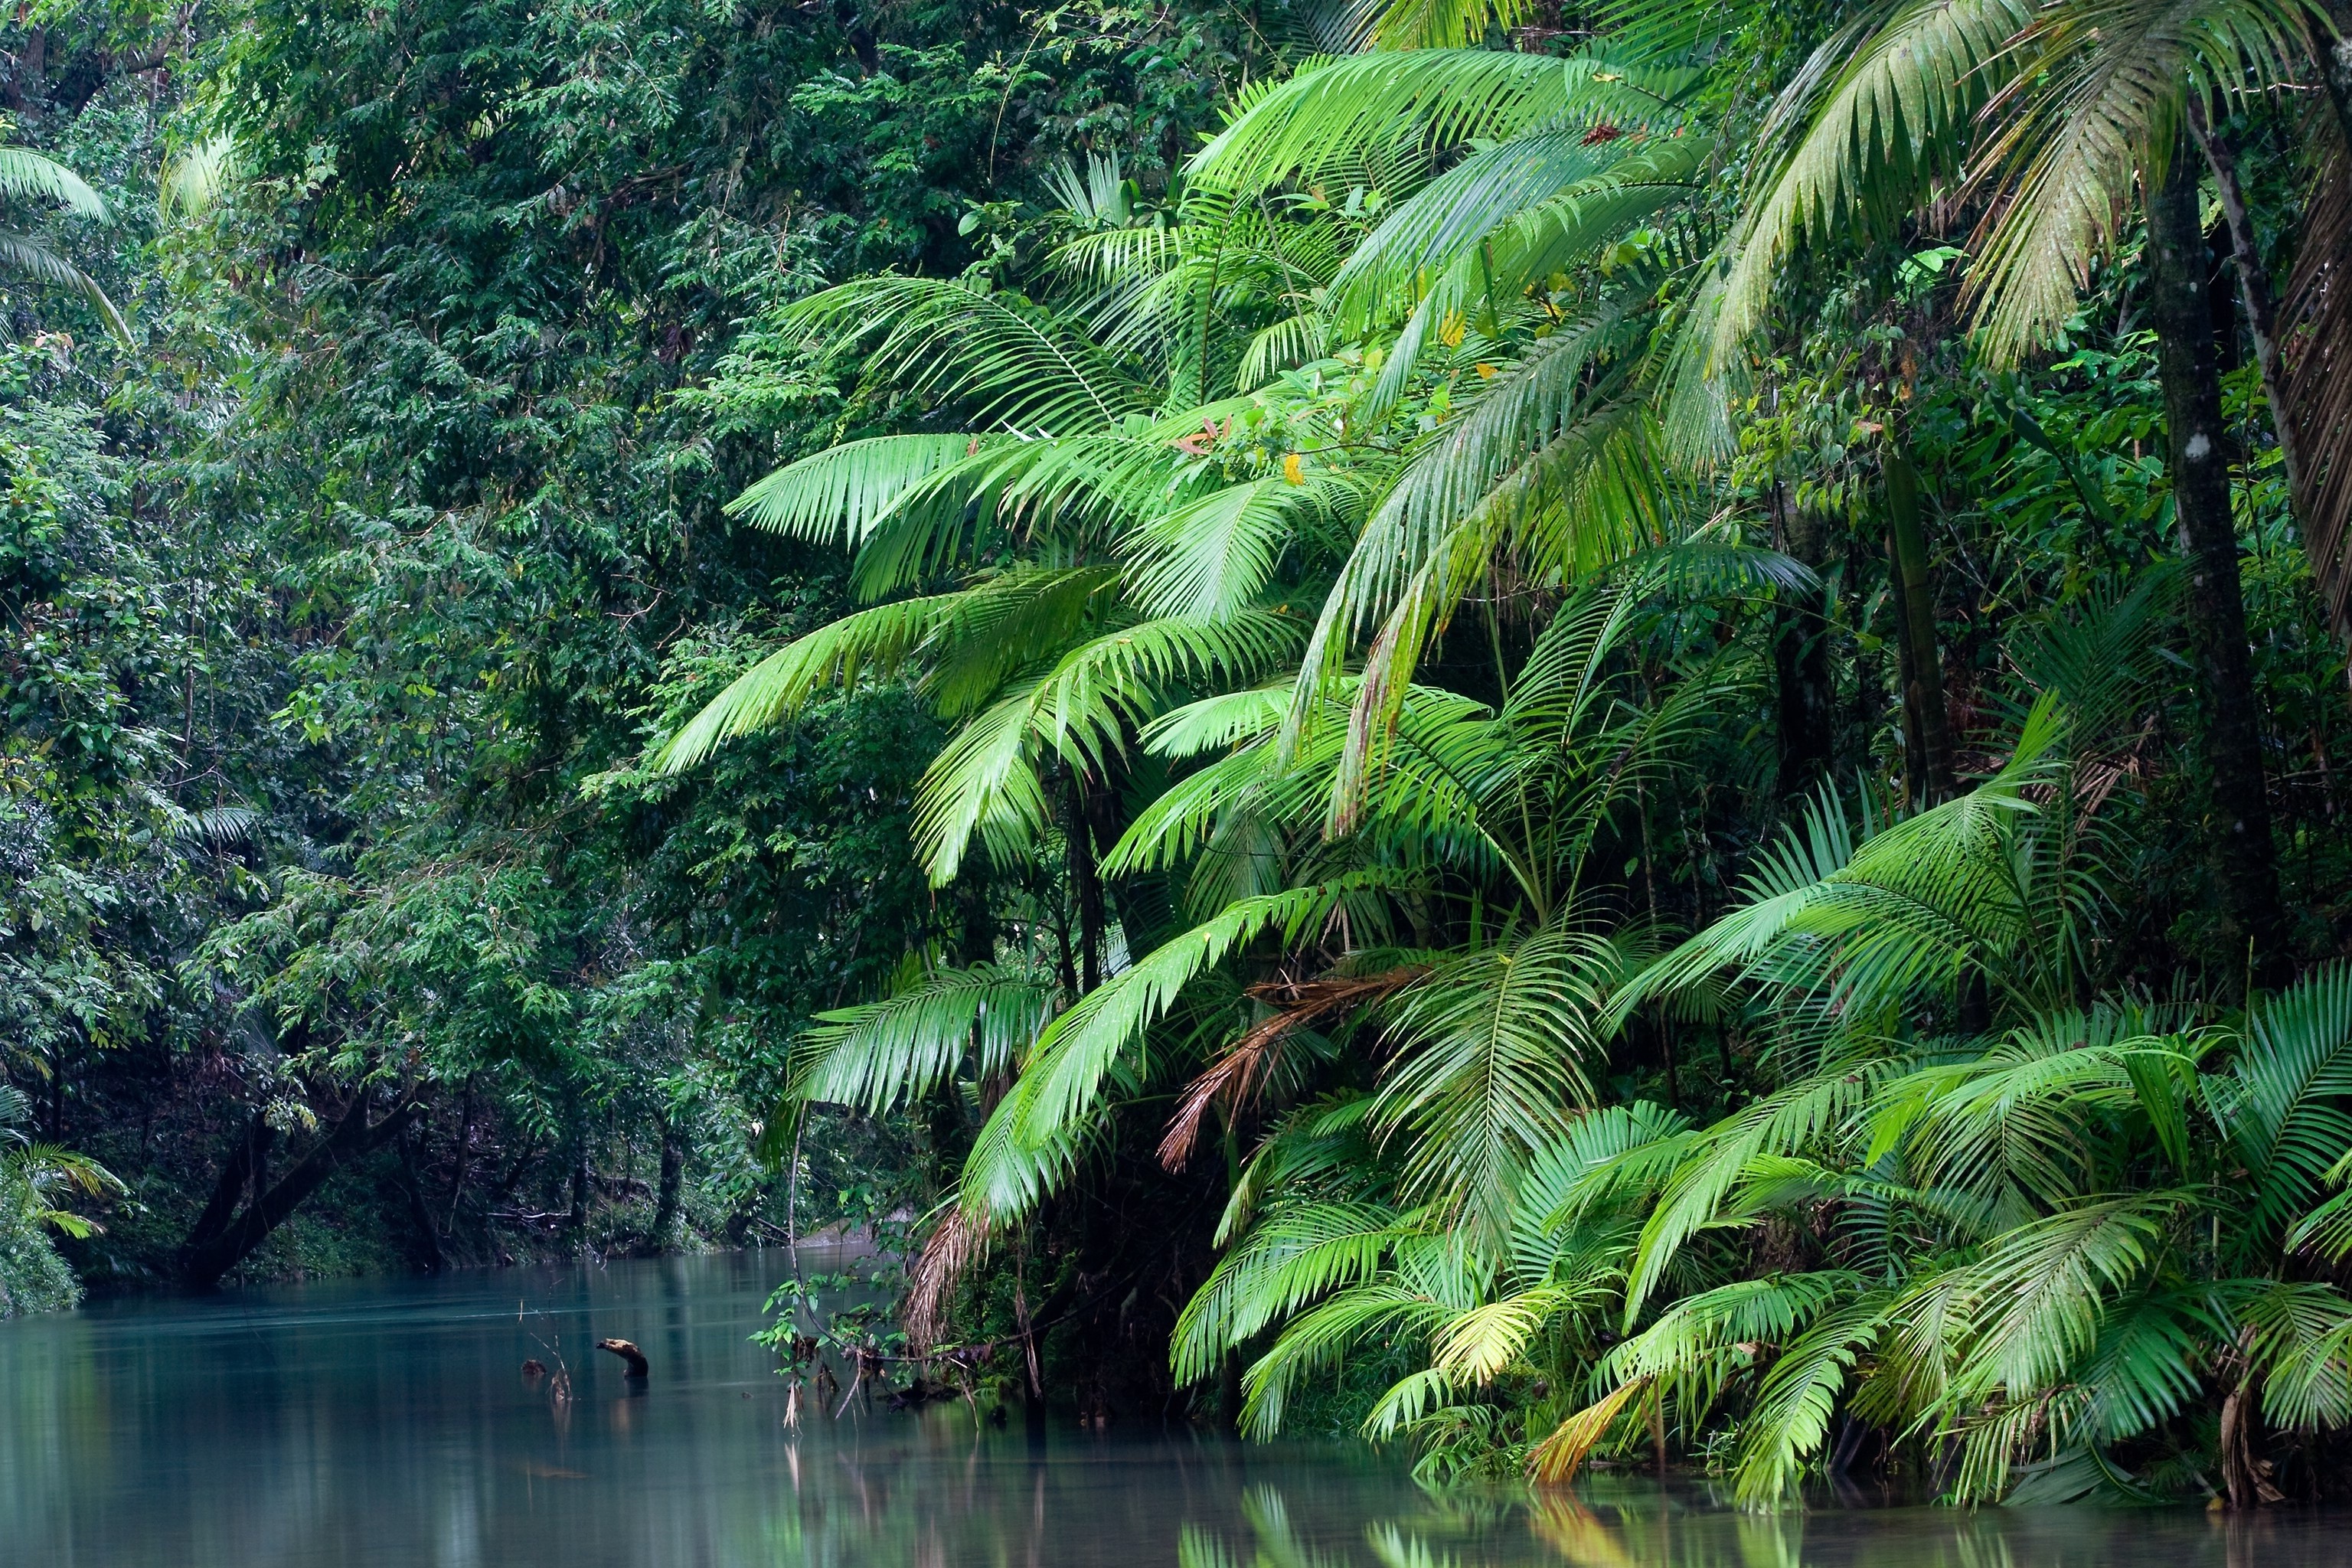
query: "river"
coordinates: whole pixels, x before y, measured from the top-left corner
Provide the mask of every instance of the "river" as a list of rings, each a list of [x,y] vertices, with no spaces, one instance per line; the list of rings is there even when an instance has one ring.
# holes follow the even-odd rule
[[[1040,1451],[1021,1432],[978,1426],[961,1405],[812,1415],[793,1430],[771,1352],[748,1342],[789,1258],[773,1252],[279,1287],[199,1298],[105,1300],[75,1313],[0,1323],[0,1563],[33,1568],[2352,1568],[2352,1529],[2342,1516],[2282,1511],[2249,1524],[2179,1511],[1837,1510],[1758,1520],[1711,1506],[1703,1487],[1614,1482],[1546,1500],[1421,1493],[1398,1464],[1348,1446],[1246,1447],[1186,1432],[1055,1429]],[[642,1385],[591,1343],[606,1335],[634,1340],[653,1366]],[[520,1374],[529,1356],[570,1373],[575,1397],[562,1403]]]

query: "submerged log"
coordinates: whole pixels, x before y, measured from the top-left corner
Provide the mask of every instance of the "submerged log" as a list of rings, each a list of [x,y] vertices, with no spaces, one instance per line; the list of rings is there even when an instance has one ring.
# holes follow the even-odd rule
[[[613,1338],[598,1341],[596,1348],[621,1357],[627,1364],[626,1375],[633,1378],[643,1378],[648,1374],[649,1363],[638,1347],[629,1341]]]

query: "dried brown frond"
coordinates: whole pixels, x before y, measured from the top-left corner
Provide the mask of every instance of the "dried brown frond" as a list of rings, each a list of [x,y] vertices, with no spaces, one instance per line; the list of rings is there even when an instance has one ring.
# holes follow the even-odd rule
[[[1278,1059],[1280,1044],[1290,1033],[1317,1020],[1385,997],[1424,972],[1413,965],[1369,976],[1267,984],[1248,988],[1247,994],[1281,1009],[1245,1032],[1222,1058],[1188,1084],[1159,1152],[1164,1169],[1180,1171],[1190,1159],[1210,1107],[1222,1101],[1229,1117],[1239,1113],[1263,1087]]]
[[[2339,638],[2352,644],[2352,160],[2326,116],[2315,116],[2327,142],[2305,215],[2297,257],[2285,293],[2280,321],[2287,375],[2288,414],[2303,454],[2297,508],[2305,532],[2305,551],[2328,621]]]
[[[989,1239],[986,1219],[973,1219],[960,1205],[951,1205],[928,1238],[910,1272],[904,1325],[909,1351],[919,1356],[946,1336],[949,1302],[958,1283],[968,1269],[985,1255]]]

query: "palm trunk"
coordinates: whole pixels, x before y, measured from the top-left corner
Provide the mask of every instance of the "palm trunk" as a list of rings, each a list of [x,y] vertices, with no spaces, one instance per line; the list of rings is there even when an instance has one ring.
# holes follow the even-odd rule
[[[2217,895],[2233,950],[2251,953],[2252,972],[2263,984],[2282,979],[2277,927],[2278,882],[2260,746],[2260,710],[2252,680],[2228,473],[2213,326],[2206,297],[2207,249],[2200,219],[2197,162],[2178,149],[2164,184],[2149,193],[2150,320],[2158,340],[2159,374],[2166,405],[2174,504],[2191,582],[2189,609],[2217,830],[2211,847]]]
[[[592,1179],[585,1131],[577,1131],[570,1178],[570,1202],[567,1225],[576,1242],[584,1247],[586,1242],[588,1210]]]
[[[1903,707],[1914,805],[1930,805],[1950,797],[1955,787],[1953,755],[1935,625],[1935,604],[1924,531],[1920,521],[1916,476],[1906,448],[1898,441],[1890,444],[1885,459],[1890,563],[1902,632]]]
[[[1830,766],[1833,731],[1833,690],[1829,658],[1825,588],[1818,584],[1809,589],[1785,592],[1776,604],[1774,649],[1778,705],[1780,795],[1790,800],[1803,795]],[[1821,578],[1826,571],[1826,549],[1821,520],[1800,511],[1784,486],[1775,486],[1773,502],[1784,552]]]

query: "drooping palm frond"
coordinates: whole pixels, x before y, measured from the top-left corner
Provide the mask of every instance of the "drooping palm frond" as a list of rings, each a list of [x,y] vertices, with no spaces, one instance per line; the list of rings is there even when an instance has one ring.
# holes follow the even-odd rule
[[[924,482],[948,467],[1012,438],[1001,436],[979,437],[955,433],[878,437],[841,443],[777,470],[746,489],[725,510],[761,528],[818,542],[840,540],[855,547]]]
[[[1960,1065],[1929,1067],[1886,1089],[1897,1112],[1916,1107],[1901,1129],[1908,1166],[1924,1184],[1970,1194],[1990,1214],[2013,1208],[2012,1197],[2048,1209],[2099,1184],[2094,1118],[2141,1111],[2178,1168],[2187,1156],[2185,1090],[2193,1079],[2195,1058],[2183,1042],[2155,1037],[2114,1038],[2130,1025],[2116,1013],[2053,1015],[2045,1026],[2018,1030],[2002,1045]],[[1883,1118],[1876,1133],[1882,1147],[1894,1129]]]
[[[1455,270],[1471,249],[1508,227],[1604,231],[1626,226],[1615,211],[1595,212],[1602,197],[1621,190],[1679,184],[1705,155],[1703,138],[1664,138],[1662,130],[1639,123],[1631,128],[1612,124],[1605,136],[1590,125],[1543,129],[1507,140],[1472,155],[1407,199],[1353,251],[1329,284],[1332,310],[1341,331],[1360,331],[1382,313],[1409,310],[1431,280]],[[1508,300],[1519,291],[1498,279],[1496,295]],[[1570,239],[1554,243],[1562,252],[1574,248]]]
[[[1759,1157],[1796,1152],[1839,1127],[1867,1101],[1874,1081],[1889,1069],[1884,1047],[1865,1044],[1846,1057],[1736,1113],[1685,1149],[1644,1225],[1626,1289],[1626,1320],[1631,1324],[1664,1279],[1684,1245],[1713,1223]]]
[[[100,313],[110,333],[127,347],[134,343],[127,322],[99,283],[44,240],[17,231],[0,229],[0,271],[13,271],[34,280],[63,286],[77,294]]]
[[[157,202],[159,213],[165,217],[198,218],[213,209],[242,175],[234,136],[223,133],[206,137],[182,150],[165,164],[158,183]]]
[[[1004,1070],[1042,1028],[1052,1008],[1052,986],[1026,972],[991,963],[963,968],[937,968],[875,1004],[818,1013],[793,1047],[790,1088],[796,1099],[850,1106],[878,1115],[919,1100],[960,1067],[983,1078]]]
[[[1580,271],[1599,254],[1635,232],[1653,231],[1661,215],[1689,202],[1709,148],[1699,138],[1648,142],[1641,151],[1531,206],[1517,210],[1498,226],[1456,248],[1444,268],[1427,275],[1419,271],[1388,293],[1414,301],[1366,408],[1383,413],[1402,395],[1413,374],[1426,363],[1433,345],[1474,321],[1488,338],[1502,335],[1524,309],[1521,297],[1536,292],[1547,279]],[[1654,310],[1660,268],[1648,265],[1622,280],[1619,298],[1643,300]],[[1367,279],[1366,297],[1381,280],[1376,272]],[[1378,307],[1375,296],[1358,301],[1367,312]]]
[[[698,764],[728,740],[770,728],[788,718],[818,689],[832,682],[854,680],[864,668],[896,669],[964,602],[965,595],[954,594],[886,605],[858,613],[786,645],[746,671],[695,716],[658,753],[655,765],[664,772],[683,772]]]
[[[2247,1359],[2262,1377],[2264,1415],[2282,1427],[2292,1429],[2336,1428],[2352,1423],[2352,1302],[2340,1289],[2326,1283],[2262,1280],[2232,1293],[2231,1316],[2248,1331]]]
[[[1974,178],[2003,189],[1967,281],[1985,353],[1996,365],[2013,363],[2072,314],[2093,258],[2113,247],[2139,184],[2158,184],[2180,141],[2187,94],[2235,89],[2247,80],[2294,80],[2304,38],[2298,8],[2264,0],[2069,0],[2045,12],[2014,47],[2017,73],[1990,105],[1995,115],[2014,105],[2007,124],[1977,153]]]
[[[2232,1102],[2223,1107],[2222,1121],[2251,1173],[2253,1216],[2266,1233],[2273,1234],[2311,1205],[2352,1148],[2352,967],[2338,963],[2321,968],[2259,1009],[2252,1018],[2235,1067]]]
[[[99,195],[69,168],[38,153],[23,147],[0,146],[0,198],[54,201],[76,215],[105,219],[110,214]]]
[[[1383,50],[1420,50],[1460,47],[1483,42],[1491,27],[1509,28],[1518,26],[1534,10],[1532,0],[1387,0],[1370,31],[1373,46]]]
[[[42,154],[23,147],[0,146],[0,199],[57,203],[72,214],[104,221],[110,216],[103,200],[74,171]],[[127,322],[98,282],[43,239],[14,230],[0,232],[0,270],[13,270],[37,281],[61,285],[79,294],[100,314],[110,333],[127,348],[134,344]]]
[[[28,1218],[74,1238],[85,1240],[104,1229],[97,1220],[49,1202],[51,1194],[63,1191],[94,1198],[129,1193],[129,1187],[104,1165],[89,1155],[50,1142],[26,1142],[0,1153],[0,1178],[12,1179],[32,1198]],[[2,1119],[0,1131],[12,1131]]]
[[[1295,486],[1279,479],[1258,479],[1222,488],[1150,518],[1128,535],[1122,552],[1129,566],[1129,593],[1146,615],[1197,617],[1233,615],[1255,600],[1271,579],[1280,555],[1292,540],[1300,511],[1318,512],[1335,521],[1360,500],[1360,489],[1345,479],[1318,475],[1312,487]]]
[[[885,275],[837,286],[789,307],[783,324],[820,341],[835,353],[861,348],[860,374],[871,384],[895,385],[908,393],[950,395],[970,409],[971,423],[982,429],[1002,427],[1029,434],[1066,434],[1116,426],[1128,413],[1149,413],[1152,397],[1089,343],[1025,300],[960,279]]]
[[[1738,1497],[1752,1506],[1780,1505],[1795,1492],[1805,1465],[1824,1447],[1836,1404],[1863,1352],[1877,1341],[1899,1301],[1898,1290],[1885,1288],[1863,1293],[1829,1312],[1786,1345],[1763,1378],[1748,1417],[1741,1424],[1734,1477]]]
[[[1381,1338],[1391,1343],[1424,1342],[1452,1318],[1474,1305],[1466,1289],[1454,1300],[1437,1298],[1407,1283],[1384,1280],[1339,1291],[1288,1321],[1270,1349],[1249,1366],[1244,1377],[1243,1432],[1255,1437],[1271,1437],[1280,1433],[1292,1394],[1303,1384],[1331,1373],[1360,1344]]]
[[[1420,1217],[1382,1206],[1356,1203],[1306,1203],[1288,1206],[1259,1222],[1243,1244],[1227,1253],[1180,1316],[1171,1344],[1171,1367],[1180,1384],[1213,1375],[1226,1352],[1336,1289],[1370,1282],[1398,1239],[1426,1228]]]
[[[1042,756],[1055,756],[1071,768],[1100,776],[1168,692],[1181,685],[1248,684],[1297,651],[1306,634],[1304,622],[1275,611],[1246,610],[1223,616],[1171,616],[1112,627],[1068,650],[974,715],[927,770],[917,795],[916,833],[919,852],[938,886],[952,880],[971,837],[995,825],[1008,843],[1028,841],[1050,816],[1034,766]],[[928,684],[949,707],[949,677],[943,671]]]
[[[1472,48],[1429,48],[1352,56],[1309,67],[1255,100],[1192,161],[1187,173],[1195,181],[1242,193],[1264,189],[1294,175],[1311,182],[1327,170],[1360,161],[1370,150],[1405,146],[1450,147],[1476,139],[1505,139],[1548,121],[1588,126],[1649,119],[1663,98],[1686,89],[1691,78],[1591,54],[1560,58]]]
[[[2045,695],[2030,711],[2010,761],[1975,790],[1856,843],[1848,862],[1815,881],[1790,888],[1775,878],[1771,862],[1750,881],[1749,900],[1632,981],[1612,1005],[1621,1018],[1642,1002],[1724,968],[1792,989],[1831,991],[1863,1010],[1980,972],[1996,986],[2031,985],[2032,973],[1990,959],[2027,952],[2035,931],[2032,891],[2021,879],[2031,861],[2014,852],[2014,834],[2040,811],[2031,795],[2063,764],[2057,750],[2066,727],[2055,701]]]
[[[1738,347],[1760,324],[1782,264],[1806,237],[1833,232],[1883,234],[1915,209],[1935,178],[1953,178],[1962,170],[1969,122],[2008,78],[2010,39],[2033,18],[2031,0],[1894,0],[1872,7],[1822,43],[1776,103],[1765,137],[1787,136],[1786,152],[1767,164],[1729,248],[1730,264],[1720,303],[1712,313],[1707,366],[1716,371],[1738,360]]]
[[[1507,570],[1531,586],[1561,591],[1665,542],[1672,514],[1670,479],[1663,468],[1645,403],[1629,396],[1592,411],[1543,445],[1459,521],[1442,525],[1412,505],[1407,481],[1368,525],[1327,599],[1303,661],[1284,743],[1295,744],[1323,697],[1356,627],[1373,626],[1349,720],[1344,770],[1334,788],[1328,832],[1350,831],[1370,784],[1383,768],[1411,676],[1466,597],[1497,571]]]
[[[1365,871],[1235,904],[1204,923],[1163,944],[1079,1000],[1040,1036],[1012,1099],[1018,1100],[1017,1124],[1022,1137],[1040,1142],[1088,1116],[1098,1101],[1100,1085],[1116,1062],[1139,1048],[1146,1030],[1171,1008],[1187,985],[1243,945],[1269,931],[1279,931],[1285,945],[1295,944],[1318,932],[1343,910],[1378,920],[1370,898],[1395,882],[1391,875]]]
[[[2159,1242],[2165,1222],[2182,1206],[2182,1195],[2158,1191],[2081,1204],[2005,1234],[1966,1274],[1963,1292],[1972,1303],[1969,1337],[1952,1377],[1955,1397],[1969,1405],[2047,1388],[2063,1380],[2097,1345],[2108,1301],[2143,1276]]]

